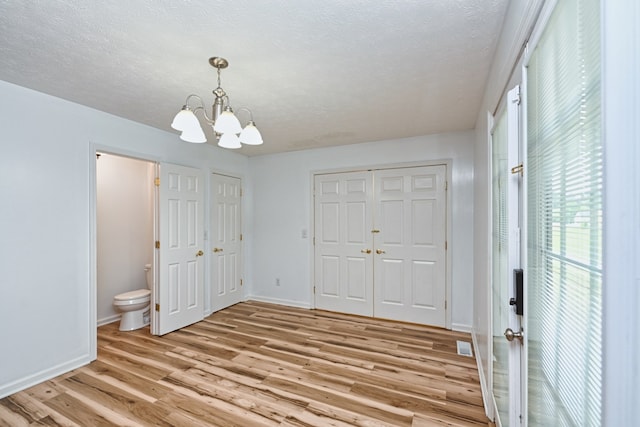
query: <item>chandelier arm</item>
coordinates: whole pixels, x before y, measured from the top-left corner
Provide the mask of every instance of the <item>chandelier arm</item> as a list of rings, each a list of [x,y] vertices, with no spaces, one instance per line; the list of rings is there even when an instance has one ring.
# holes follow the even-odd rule
[[[208,124],[212,124],[214,121],[207,114],[203,99],[199,96],[195,94],[190,94],[187,98],[185,102],[185,106],[186,104],[189,108],[189,102],[191,98],[195,98],[199,101],[199,105],[192,109],[194,115],[196,111],[201,110],[205,119],[208,123]]]
[[[223,101],[222,105],[224,106],[222,107],[229,107],[231,108],[230,100],[228,95],[224,94],[224,95],[220,97]]]
[[[252,112],[249,108],[245,107],[241,107],[236,110],[239,114],[240,111],[244,111],[248,112],[250,117],[250,121],[254,122]]]

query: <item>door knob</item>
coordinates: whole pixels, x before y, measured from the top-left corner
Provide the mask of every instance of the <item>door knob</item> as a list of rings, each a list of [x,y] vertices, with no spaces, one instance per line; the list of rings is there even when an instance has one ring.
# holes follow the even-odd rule
[[[217,248],[217,247],[213,249],[214,254],[215,253],[222,252],[223,250],[223,248]]]
[[[376,252],[378,254],[383,254],[387,252],[381,249],[377,249]]]
[[[196,256],[203,256],[204,254],[205,253],[201,250],[199,250],[196,254]]]
[[[362,253],[370,254],[373,251],[370,249],[362,249],[361,252]]]
[[[524,337],[523,333],[523,329],[521,328],[519,332],[514,332],[511,328],[507,328],[504,333],[505,338],[510,342],[516,339],[520,340],[520,342],[522,342]]]

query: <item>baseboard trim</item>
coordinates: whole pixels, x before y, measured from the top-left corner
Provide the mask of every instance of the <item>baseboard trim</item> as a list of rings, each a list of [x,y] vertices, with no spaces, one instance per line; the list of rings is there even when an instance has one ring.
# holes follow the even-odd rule
[[[300,308],[311,309],[311,304],[307,302],[295,301],[276,298],[267,297],[254,295],[249,295],[245,297],[244,301],[253,301],[269,303],[294,307]]]
[[[89,354],[85,354],[85,355],[53,367],[4,385],[0,386],[0,399],[51,379],[75,369],[88,364],[93,360]]]
[[[459,332],[471,333],[472,332],[472,328],[471,326],[466,324],[452,323],[451,328],[451,330]]]
[[[108,324],[113,323],[120,320],[121,316],[120,314],[116,314],[100,319],[97,320],[97,326],[99,327]]]

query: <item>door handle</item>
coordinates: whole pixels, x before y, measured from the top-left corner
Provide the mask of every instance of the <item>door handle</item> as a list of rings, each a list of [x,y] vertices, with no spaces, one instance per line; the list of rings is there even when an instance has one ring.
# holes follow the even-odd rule
[[[510,342],[514,340],[514,339],[518,339],[522,343],[524,335],[523,334],[523,329],[521,328],[519,332],[514,332],[511,328],[507,328],[504,333],[505,338]]]
[[[370,254],[373,251],[370,249],[362,249],[361,252],[362,253]]]
[[[377,249],[376,252],[378,254],[382,254],[386,253],[386,251],[381,249]]]
[[[201,250],[200,250],[196,253],[196,257],[199,256],[203,256],[204,254],[205,253]]]
[[[217,248],[217,247],[213,249],[213,251],[214,253],[223,252],[223,248]]]

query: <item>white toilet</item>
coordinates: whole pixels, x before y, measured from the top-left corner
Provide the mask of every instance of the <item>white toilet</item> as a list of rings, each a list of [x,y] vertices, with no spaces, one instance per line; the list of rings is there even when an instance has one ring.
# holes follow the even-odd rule
[[[150,297],[153,279],[153,273],[151,270],[151,264],[146,264],[145,266],[147,289],[140,289],[120,294],[115,296],[113,304],[118,310],[122,312],[119,331],[132,331],[143,327],[149,325],[150,321]]]

